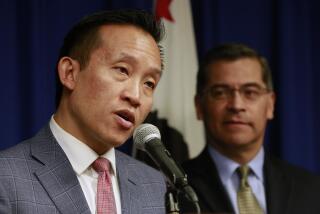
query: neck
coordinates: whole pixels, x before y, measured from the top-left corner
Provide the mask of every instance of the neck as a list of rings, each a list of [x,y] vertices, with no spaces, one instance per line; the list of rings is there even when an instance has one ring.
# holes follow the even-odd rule
[[[99,155],[101,155],[105,153],[111,149],[113,147],[111,147],[104,143],[102,143],[96,140],[91,136],[88,135],[78,124],[68,111],[67,108],[62,108],[64,107],[60,105],[55,114],[54,115],[54,119],[59,126],[67,132],[76,138],[83,143],[87,144],[87,145]]]

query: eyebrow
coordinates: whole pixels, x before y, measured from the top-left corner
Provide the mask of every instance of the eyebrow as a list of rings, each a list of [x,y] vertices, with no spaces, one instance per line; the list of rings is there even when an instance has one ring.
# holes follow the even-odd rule
[[[120,60],[123,60],[132,62],[137,64],[138,62],[136,58],[132,56],[125,53],[120,53]],[[163,72],[162,70],[155,67],[152,67],[150,70],[150,72],[154,72],[155,73],[161,77]]]

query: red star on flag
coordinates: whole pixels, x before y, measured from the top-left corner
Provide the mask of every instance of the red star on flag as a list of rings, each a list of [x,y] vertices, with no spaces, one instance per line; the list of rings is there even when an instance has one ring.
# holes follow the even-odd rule
[[[174,20],[169,9],[169,6],[172,1],[173,0],[157,0],[156,3],[155,11],[156,15],[156,18],[159,19],[163,17],[163,18],[168,20],[169,21],[174,22]]]

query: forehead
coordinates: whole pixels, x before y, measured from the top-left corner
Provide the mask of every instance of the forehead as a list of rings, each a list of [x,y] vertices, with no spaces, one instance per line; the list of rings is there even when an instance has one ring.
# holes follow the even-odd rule
[[[220,83],[234,85],[240,85],[248,83],[253,83],[264,84],[262,77],[262,69],[260,64],[258,60],[254,58],[241,58],[234,60],[220,60],[215,62],[211,64],[207,67],[208,77],[208,82],[210,85]]]
[[[98,30],[98,42],[96,47],[90,55],[90,60],[93,60],[95,58],[100,61],[102,60],[106,63],[114,63],[123,59],[132,59],[131,62],[135,62],[136,65],[143,66],[143,68],[149,68],[161,72],[161,63],[160,50],[157,43],[151,35],[147,32],[143,30],[138,27],[131,25],[108,25],[110,24],[101,26]]]
[[[160,51],[156,42],[151,35],[147,32],[135,26],[131,25],[120,25],[112,24],[110,25],[105,25],[100,27],[99,32],[100,41],[102,41],[102,45],[112,51],[116,51],[122,48],[127,48],[145,52],[150,55],[154,57],[158,57],[160,60]]]

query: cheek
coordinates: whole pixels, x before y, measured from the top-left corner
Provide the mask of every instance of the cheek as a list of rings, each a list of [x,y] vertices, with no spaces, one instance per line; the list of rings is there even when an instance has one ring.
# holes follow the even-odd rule
[[[263,105],[263,106],[266,110],[264,111],[266,111],[266,115],[267,119],[273,119],[274,113],[275,98],[273,94],[272,94],[268,96],[267,96]]]
[[[111,80],[102,76],[95,75],[89,77],[86,82],[88,86],[87,94],[87,98],[90,100],[94,100],[98,103],[107,103],[119,94],[121,92],[119,92],[123,86],[122,86]]]
[[[222,120],[223,120],[224,112],[223,114],[223,109],[217,106],[209,105],[207,105],[204,110],[203,113],[203,119],[202,119],[206,125],[212,128],[212,127],[216,127],[217,128]]]
[[[108,89],[108,84],[105,83],[107,82],[103,80],[103,79],[96,76],[91,76],[87,79],[87,83],[89,88],[88,93],[89,97],[95,98],[99,98],[100,97],[102,93],[100,92],[107,91]]]
[[[140,123],[143,122],[151,110],[152,106],[153,100],[152,98],[146,98],[141,101],[141,105],[139,111],[139,121]]]
[[[267,124],[268,119],[271,119],[271,115],[272,115],[269,108],[265,105],[258,107],[255,109],[255,113],[253,117],[254,118],[256,118],[256,123],[261,124],[258,126],[265,126],[266,122]]]
[[[207,118],[213,121],[216,121],[220,119],[222,116],[223,118],[224,113],[222,112],[224,112],[224,108],[222,106],[216,105],[212,105],[208,104],[206,107],[205,114],[202,116],[207,117],[209,117]]]

